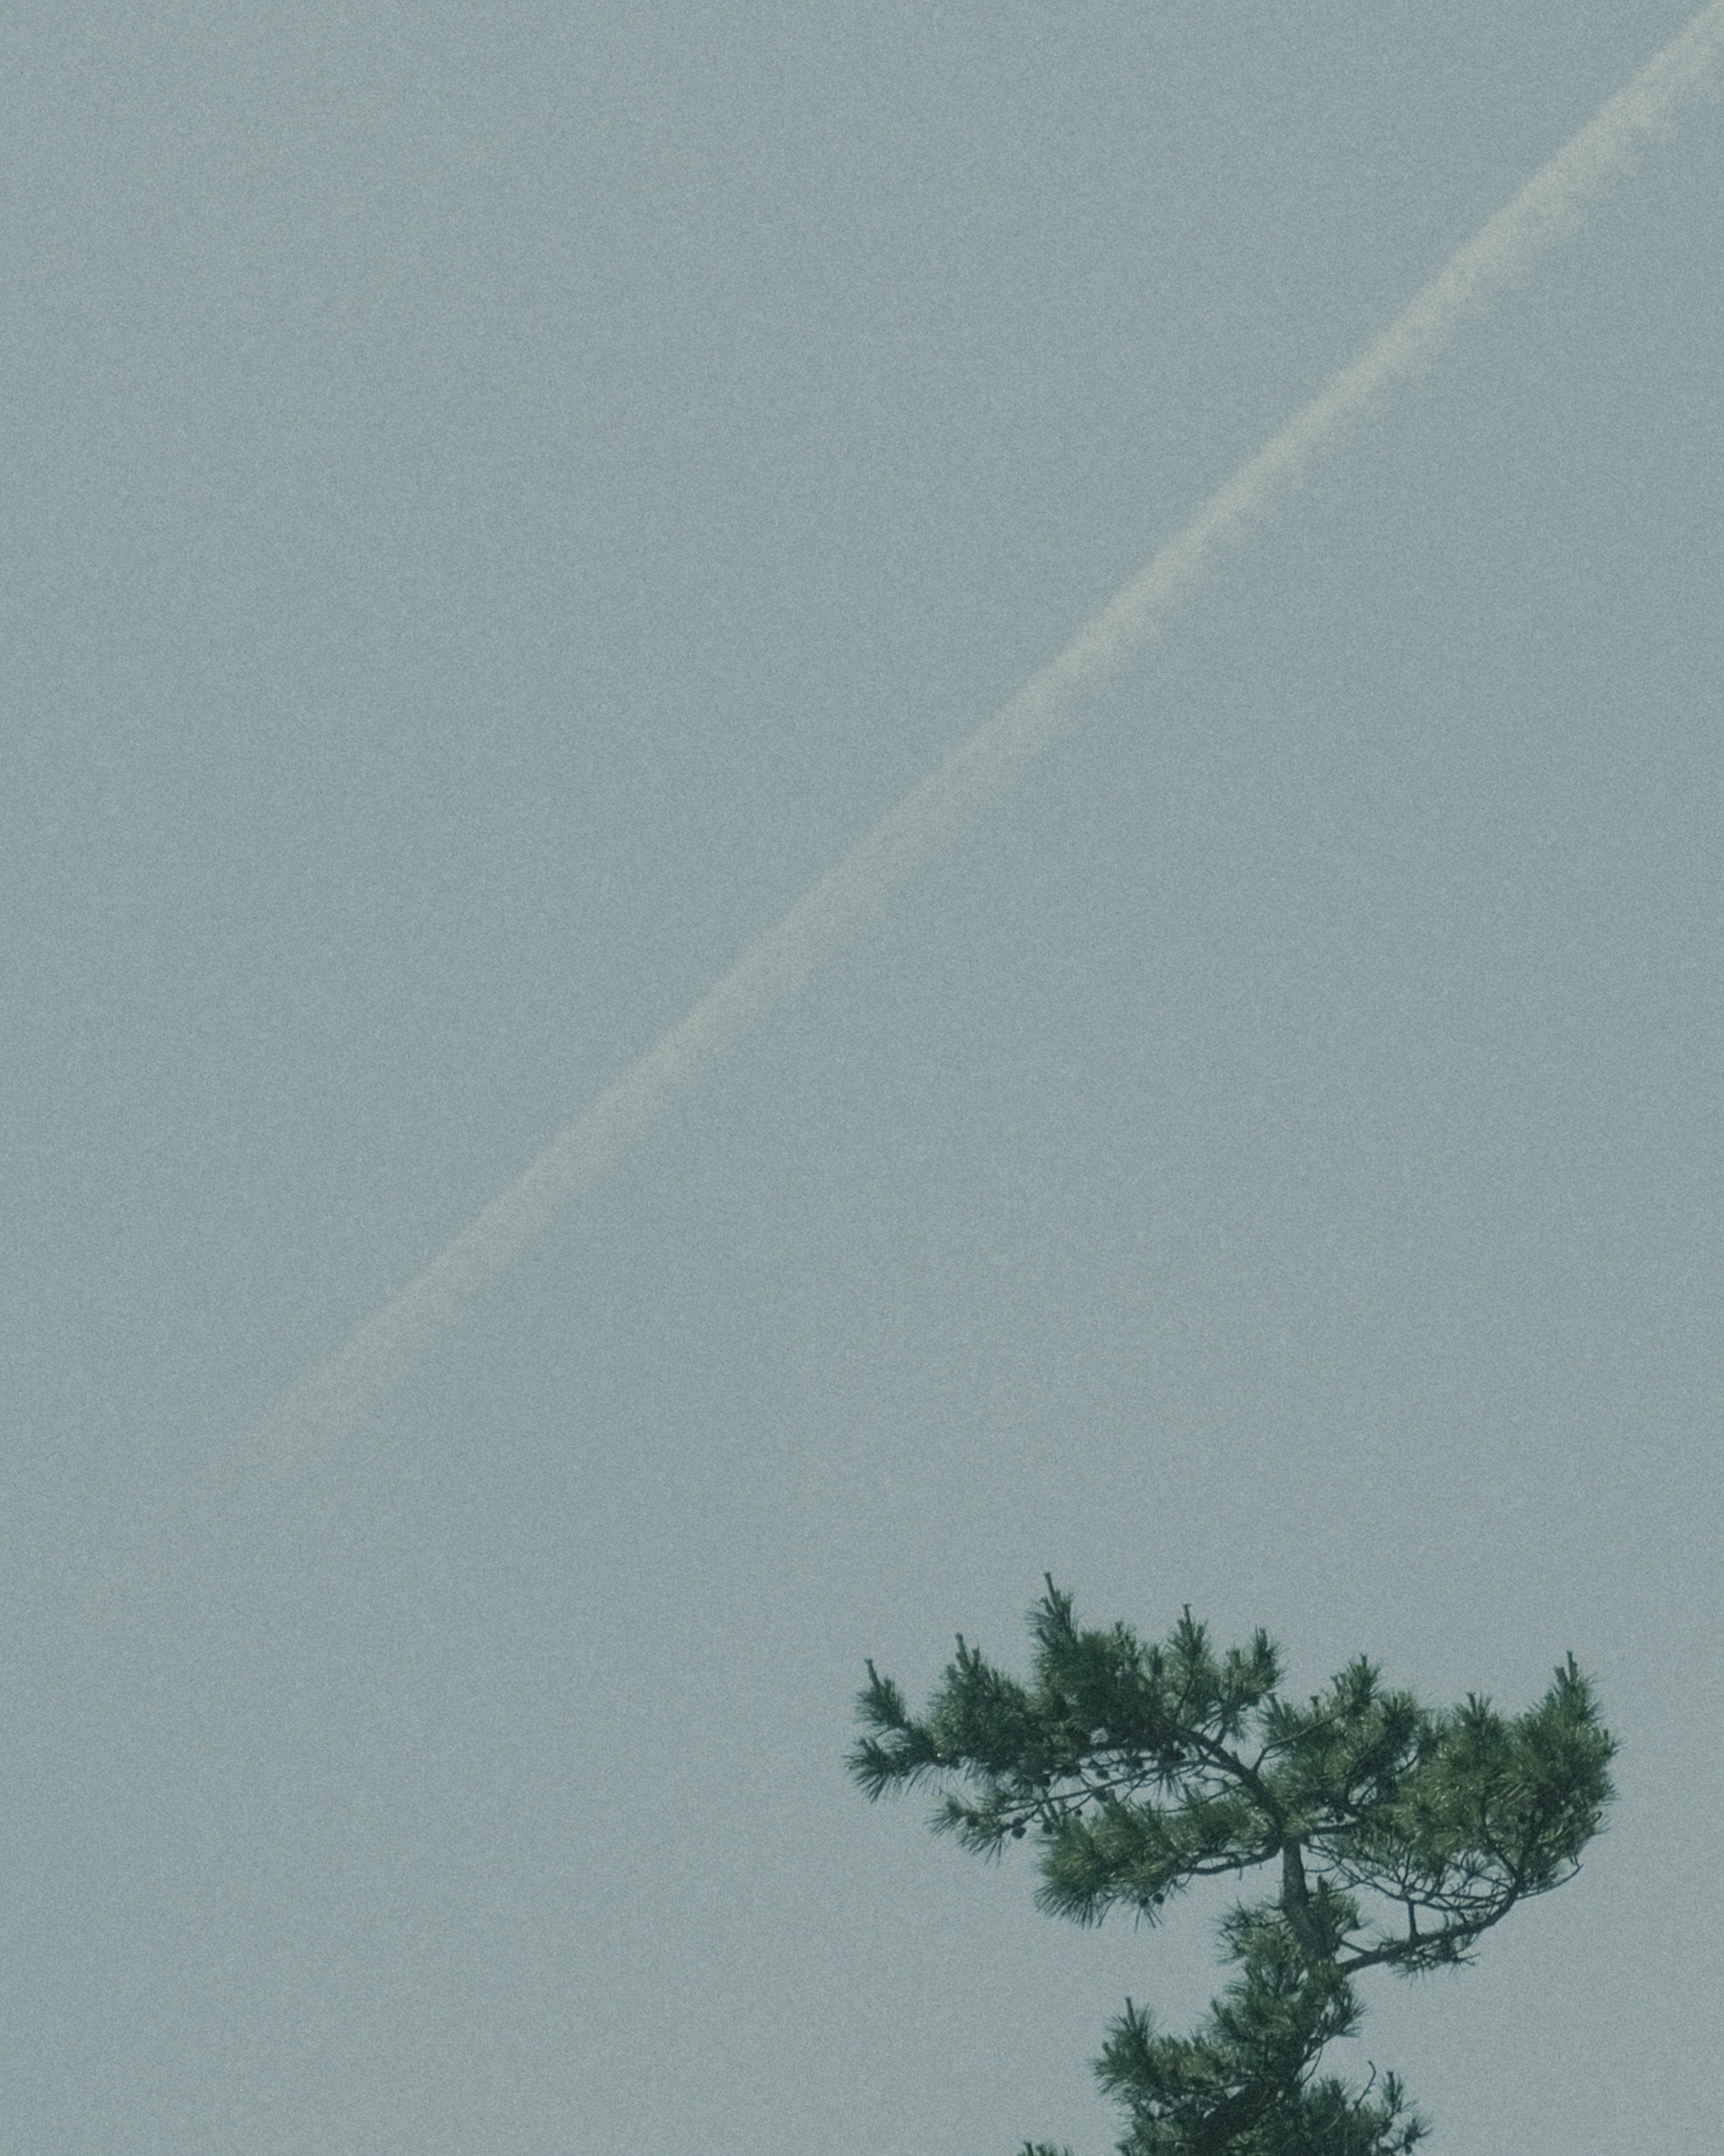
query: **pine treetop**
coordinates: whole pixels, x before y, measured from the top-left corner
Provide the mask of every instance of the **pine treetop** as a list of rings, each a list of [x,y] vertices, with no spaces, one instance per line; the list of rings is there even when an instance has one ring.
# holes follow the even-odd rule
[[[1097,2066],[1101,2080],[1133,2115],[1125,2156],[1396,2156],[1423,2135],[1391,2075],[1377,2101],[1313,2076],[1321,2049],[1358,2025],[1352,1976],[1378,1965],[1408,1975],[1472,1959],[1476,1941],[1521,1902],[1571,1879],[1613,1794],[1607,1768],[1615,1748],[1571,1655],[1537,1707],[1506,1718],[1480,1696],[1439,1712],[1383,1685],[1378,1666],[1360,1656],[1303,1704],[1282,1697],[1280,1654],[1265,1632],[1219,1656],[1188,1606],[1165,1644],[1145,1646],[1128,1626],[1080,1631],[1070,1595],[1049,1580],[1030,1620],[1035,1655],[1029,1684],[1004,1674],[962,1639],[926,1715],[911,1717],[898,1687],[870,1662],[851,1771],[870,1799],[934,1780],[944,1791],[932,1824],[986,1856],[1033,1834],[1039,1845],[1041,1907],[1089,1924],[1121,1906],[1152,1924],[1193,1880],[1276,1866],[1277,1892],[1224,1919],[1224,1952],[1240,1969],[1194,2041],[1158,2036],[1147,2015],[1129,2003]]]

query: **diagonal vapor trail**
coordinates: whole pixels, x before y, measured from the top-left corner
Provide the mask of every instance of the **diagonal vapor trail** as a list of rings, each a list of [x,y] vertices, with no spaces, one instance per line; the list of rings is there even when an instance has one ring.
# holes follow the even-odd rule
[[[670,1099],[841,950],[921,864],[951,845],[983,807],[1008,788],[1270,516],[1281,499],[1311,475],[1401,383],[1418,378],[1463,325],[1634,171],[1641,146],[1670,134],[1684,105],[1718,90],[1724,44],[1724,0],[1713,0],[1460,248],[1396,319],[1207,501],[1194,517],[1042,670],[885,815],[676,1024],[636,1060],[388,1303],[293,1389],[258,1434],[270,1451],[339,1433],[425,1354],[475,1297],[546,1230],[566,1207],[649,1132]]]

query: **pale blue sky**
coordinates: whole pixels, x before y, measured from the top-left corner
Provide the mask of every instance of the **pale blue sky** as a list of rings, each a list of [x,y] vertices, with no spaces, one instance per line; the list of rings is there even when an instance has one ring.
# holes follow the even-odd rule
[[[4,2041],[18,2147],[56,2156],[1010,2156],[1027,2135],[1101,2156],[1118,2131],[1086,2062],[1126,1992],[1183,2025],[1214,1977],[1199,1903],[1156,1933],[1059,1928],[1032,1908],[1027,1866],[989,1871],[925,1835],[919,1806],[868,1808],[842,1773],[864,1656],[921,1697],[959,1630],[1008,1661],[1044,1568],[1095,1618],[1281,1640],[1299,1689],[1362,1651],[1439,1701],[1521,1707],[1571,1648],[1623,1739],[1621,1803],[1584,1874],[1485,1946],[1479,1968],[1423,1987],[1372,1989],[1357,2056],[1409,2082],[1434,2150],[1711,2156],[1723,1909],[1708,1860],[1719,1711],[1721,109],[1711,105],[1328,470],[1185,616],[1149,660],[793,1005],[746,1040],[359,1433],[284,1472],[260,1476],[240,1435],[485,1202],[883,810],[1049,654],[1693,10],[1660,0],[1519,4],[163,5],[21,17],[9,41]]]

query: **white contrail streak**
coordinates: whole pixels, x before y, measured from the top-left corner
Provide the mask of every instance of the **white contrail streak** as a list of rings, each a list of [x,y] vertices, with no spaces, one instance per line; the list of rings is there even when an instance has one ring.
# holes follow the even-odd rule
[[[1719,88],[1716,71],[1724,52],[1724,0],[1714,0],[1465,244],[1393,322],[1208,500],[1193,520],[1049,664],[890,811],[759,940],[701,1000],[557,1137],[408,1285],[292,1391],[264,1428],[273,1445],[334,1434],[405,1372],[479,1294],[655,1122],[668,1099],[839,952],[921,864],[950,845],[982,808],[1004,790],[1251,535],[1285,495],[1336,452],[1390,391],[1427,369],[1469,316],[1522,275],[1542,249],[1581,225],[1586,209],[1632,172],[1641,145],[1670,132],[1683,105]]]

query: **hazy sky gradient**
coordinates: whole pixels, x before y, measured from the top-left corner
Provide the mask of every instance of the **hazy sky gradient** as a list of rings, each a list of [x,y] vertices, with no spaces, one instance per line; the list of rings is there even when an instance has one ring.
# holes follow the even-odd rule
[[[1520,1707],[1571,1648],[1623,1738],[1623,1802],[1580,1881],[1514,1919],[1454,1981],[1371,1989],[1358,2056],[1403,2073],[1439,2150],[1711,2152],[1720,1895],[1704,1860],[1718,1713],[1720,115],[1700,106],[1644,172],[1483,320],[1171,629],[1127,680],[595,1189],[348,1443],[260,1478],[241,1439],[1085,620],[1690,16],[1688,7],[72,8],[15,36],[8,244],[13,783],[8,788],[7,2080],[23,2148],[401,2153],[626,2147],[1009,2156],[1026,2135],[1111,2147],[1086,2063],[1126,1992],[1187,2025],[1213,1988],[1210,1910],[1152,1933],[1060,1928],[1031,1908],[1026,1866],[990,1871],[931,1840],[914,1806],[870,1810],[840,1762],[865,1654],[922,1695],[961,1630],[1011,1660],[1044,1569],[1152,1633],[1189,1603],[1234,1637],[1260,1622],[1313,1689],[1355,1651],[1450,1700]]]
[[[466,1315],[467,1306],[541,1236],[565,1208],[653,1127],[670,1098],[841,952],[913,872],[957,842],[978,813],[1013,783],[1255,534],[1288,493],[1306,482],[1394,391],[1426,373],[1465,321],[1524,276],[1545,249],[1580,230],[1587,213],[1634,172],[1647,145],[1670,136],[1686,105],[1717,94],[1724,0],[1715,0],[1614,96],[1472,236],[1388,326],[1244,465],[1063,649],[900,800],[786,912],[696,1004],[568,1126],[407,1286],[300,1384],[260,1433],[266,1447],[336,1437]]]

